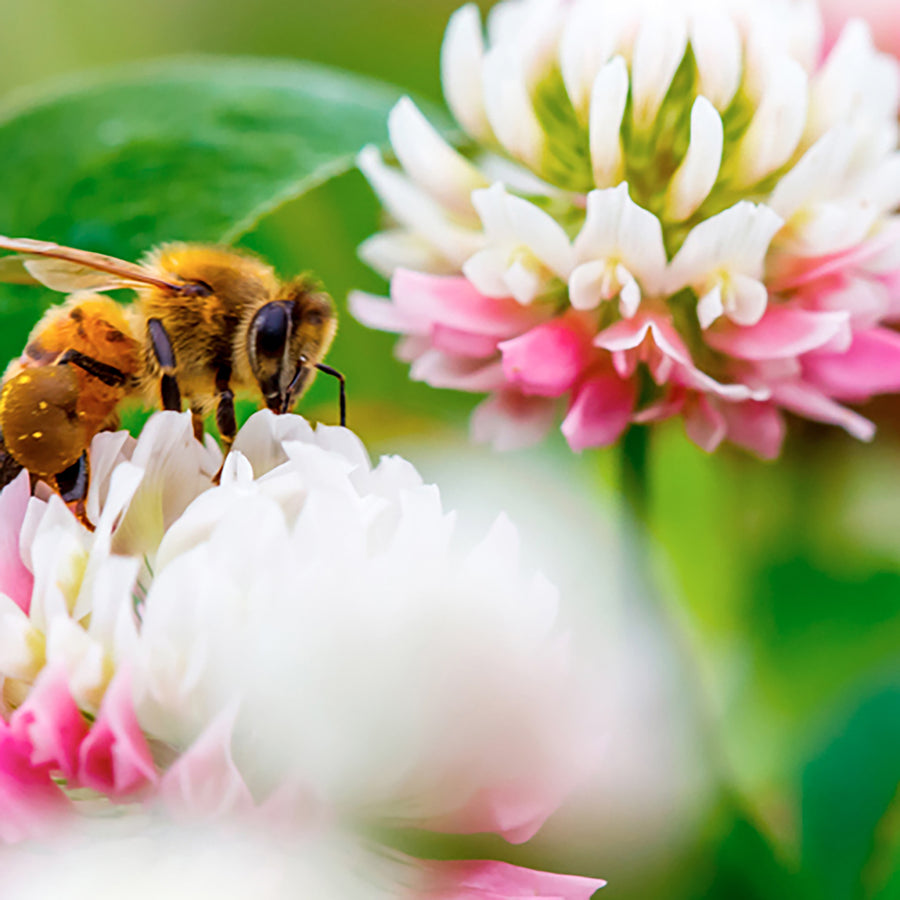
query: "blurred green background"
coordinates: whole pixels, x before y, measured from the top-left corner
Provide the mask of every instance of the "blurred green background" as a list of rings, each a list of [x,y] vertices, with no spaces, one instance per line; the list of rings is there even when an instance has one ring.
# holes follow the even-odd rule
[[[794,423],[784,456],[770,465],[726,449],[711,458],[687,442],[677,422],[652,435],[650,528],[655,540],[653,578],[665,586],[659,599],[634,610],[616,601],[619,462],[616,450],[574,457],[557,434],[545,447],[499,460],[467,445],[467,416],[478,399],[409,383],[406,367],[392,360],[393,337],[366,331],[346,315],[329,361],[348,375],[351,423],[374,452],[404,452],[429,478],[441,478],[451,499],[482,483],[484,496],[524,507],[532,499],[551,520],[578,529],[573,551],[585,558],[566,569],[564,552],[555,572],[617,621],[616,642],[602,644],[628,715],[610,717],[610,751],[593,788],[572,800],[535,843],[513,849],[497,841],[430,841],[398,835],[397,842],[423,852],[502,855],[514,861],[605,876],[610,898],[900,898],[900,520],[896,410],[887,403],[878,414],[883,427],[873,446],[859,446],[841,432]],[[21,104],[44,82],[109,64],[187,54],[220,54],[314,60],[385,80],[439,103],[438,60],[443,28],[456,3],[439,0],[332,0],[327,4],[256,0],[158,0],[154,4],[109,0],[35,0],[28,4],[4,3],[0,45],[0,86]],[[284,274],[311,268],[321,276],[342,308],[351,287],[383,292],[385,284],[356,259],[355,247],[379,225],[378,206],[359,174],[351,171],[265,218],[239,242],[268,256]],[[20,352],[35,314],[33,289],[0,293],[0,356],[7,360]],[[302,407],[309,417],[335,421],[335,386],[319,381]],[[22,168],[7,163],[2,177],[20,205],[31,202],[21,183]],[[65,241],[49,214],[38,220],[34,236]],[[52,138],[61,153],[80,125],[76,118]],[[110,236],[108,245],[87,248],[125,253]],[[70,197],[39,197],[64,209]],[[15,221],[28,221],[27,210],[7,211]],[[539,533],[534,557],[543,565]],[[125,234],[138,250],[142,236]],[[193,240],[195,233],[162,235]]]

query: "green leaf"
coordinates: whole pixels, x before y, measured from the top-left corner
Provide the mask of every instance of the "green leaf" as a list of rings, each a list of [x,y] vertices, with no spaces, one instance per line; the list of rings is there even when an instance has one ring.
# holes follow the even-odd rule
[[[165,60],[113,69],[12,98],[0,110],[0,169],[5,174],[0,199],[0,233],[37,238],[134,259],[158,242],[169,240],[232,241],[251,228],[265,214],[354,166],[356,152],[367,142],[385,142],[387,114],[402,91],[394,87],[321,66],[296,62],[212,58],[192,60]],[[0,293],[0,314],[8,315],[0,348],[7,356],[21,349],[27,323],[33,323],[46,293],[6,287]]]
[[[820,900],[890,896],[881,892],[890,872],[898,819],[894,807],[900,782],[900,689],[893,687],[873,696],[859,706],[837,735],[807,768],[803,781],[803,860],[805,873]]]

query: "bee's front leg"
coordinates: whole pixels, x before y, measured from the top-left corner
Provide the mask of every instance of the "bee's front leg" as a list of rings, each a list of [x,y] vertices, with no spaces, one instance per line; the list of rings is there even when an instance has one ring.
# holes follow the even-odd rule
[[[153,352],[162,373],[160,384],[160,390],[162,406],[166,410],[182,411],[181,395],[176,376],[176,359],[170,338],[161,320],[152,318],[147,321],[148,334]]]
[[[226,455],[230,450],[234,442],[237,431],[234,401],[234,395],[230,387],[230,380],[232,372],[230,365],[221,365],[217,370],[215,383],[217,395],[216,423],[220,433]]]

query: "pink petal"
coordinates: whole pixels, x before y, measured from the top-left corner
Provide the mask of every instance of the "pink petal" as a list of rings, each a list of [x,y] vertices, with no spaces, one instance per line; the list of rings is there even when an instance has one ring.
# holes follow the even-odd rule
[[[868,400],[872,395],[900,391],[900,333],[884,328],[874,328],[855,334],[849,350],[839,354],[811,354],[803,359],[805,379],[835,399],[847,401]]]
[[[425,334],[428,330],[428,323],[424,318],[411,315],[405,311],[401,310],[390,300],[373,296],[356,290],[349,295],[348,303],[351,314],[359,321],[368,327],[383,331],[404,334]]]
[[[775,406],[770,403],[749,401],[742,403],[722,403],[719,408],[727,424],[727,439],[731,442],[747,449],[764,459],[774,459],[779,455],[785,434],[785,425],[784,418]]]
[[[636,400],[636,388],[633,380],[623,380],[611,373],[594,376],[583,383],[576,395],[562,426],[562,431],[572,449],[579,451],[591,447],[608,446],[615,443],[629,425]]]
[[[897,15],[896,7],[892,0],[856,0],[852,3],[848,0],[820,0],[825,26],[827,44],[831,45],[837,38],[848,19],[858,17],[866,19],[871,27],[873,40],[879,48],[900,57],[900,19]]]
[[[870,441],[874,437],[875,427],[872,422],[835,402],[811,386],[798,381],[781,383],[773,388],[772,399],[780,405],[797,414],[810,419],[840,426],[853,436],[862,441]]]
[[[103,699],[98,717],[81,746],[79,757],[78,781],[83,785],[115,798],[126,796],[157,781],[157,775],[147,743],[136,719],[130,689],[130,679],[125,671],[120,671],[111,682]]]
[[[667,315],[637,315],[631,319],[623,319],[599,333],[594,340],[595,346],[614,352],[638,348],[650,334],[657,348],[678,363],[684,364],[690,361],[690,354]]]
[[[71,780],[76,772],[80,746],[88,731],[87,725],[70,692],[65,671],[61,669],[44,668],[21,707],[15,711],[11,719],[11,727],[14,734],[29,744],[31,748],[31,761],[34,766],[46,766],[51,770],[61,772],[65,778]]]
[[[524,307],[511,298],[491,298],[481,295],[465,277],[440,276],[400,269],[394,275],[391,282],[391,296],[398,309],[418,318],[471,333],[503,338],[511,337],[532,326],[539,318],[535,311]]]
[[[29,611],[34,580],[33,575],[23,563],[20,548],[20,534],[31,494],[30,478],[27,472],[23,471],[0,492],[0,591],[8,596],[27,614]]]
[[[736,358],[759,361],[795,357],[820,347],[843,334],[848,342],[850,337],[848,314],[843,312],[815,312],[787,306],[770,306],[762,318],[756,325],[743,327],[721,320],[705,333],[706,342],[715,349]]]
[[[686,432],[691,441],[710,454],[717,448],[726,435],[727,428],[725,419],[717,407],[704,394],[695,394],[684,406],[684,419]]]
[[[496,355],[499,340],[495,337],[471,333],[441,325],[434,325],[431,334],[431,342],[434,348],[446,353],[458,356],[483,359]]]
[[[535,835],[550,815],[557,811],[571,788],[571,784],[551,786],[545,785],[515,783],[483,790],[466,802],[462,811],[435,819],[429,819],[424,826],[433,831],[461,834],[493,833],[501,836],[510,843],[523,843]]]
[[[890,248],[895,247],[900,236],[900,222],[891,222],[872,238],[854,247],[821,257],[790,257],[777,272],[771,273],[769,278],[770,292],[776,293],[795,288],[815,280],[844,272],[849,272],[863,266]]]
[[[422,381],[435,388],[446,388],[475,393],[486,392],[500,388],[506,383],[500,362],[468,359],[446,354],[434,348],[425,352],[413,362],[410,375],[413,380]]]
[[[472,440],[478,443],[488,443],[495,449],[501,451],[515,450],[534,445],[544,438],[553,426],[557,413],[557,403],[550,399],[537,397],[528,397],[514,390],[502,390],[492,395],[476,407],[471,417],[470,426]]]
[[[520,336],[504,342],[499,345],[503,361],[503,371],[508,381],[526,394],[549,397],[558,397],[569,391],[581,376],[591,357],[591,337],[581,322],[575,322],[560,318],[533,328]]]
[[[419,896],[431,900],[517,900],[522,897],[538,900],[589,900],[596,891],[607,883],[599,879],[537,871],[500,862],[486,861],[430,861],[425,863],[427,885]]]
[[[15,735],[7,724],[0,718],[0,844],[9,843],[46,836],[58,827],[61,818],[71,811],[71,805],[61,790],[53,781],[46,766],[36,767],[31,762],[31,743]]]
[[[158,792],[173,817],[190,819],[213,818],[232,813],[243,814],[253,809],[253,798],[234,762],[231,752],[231,740],[235,716],[235,711],[227,711],[216,718],[186,752],[180,756],[163,777],[159,785]]]
[[[598,347],[614,352],[619,352],[637,348],[642,344],[650,330],[651,322],[647,317],[638,315],[630,319],[623,319],[602,331],[594,338],[594,344]]]
[[[873,278],[859,277],[834,276],[816,282],[797,293],[804,308],[828,312],[840,311],[848,312],[853,328],[864,328],[873,327],[890,315],[892,306],[890,292],[881,282]]]

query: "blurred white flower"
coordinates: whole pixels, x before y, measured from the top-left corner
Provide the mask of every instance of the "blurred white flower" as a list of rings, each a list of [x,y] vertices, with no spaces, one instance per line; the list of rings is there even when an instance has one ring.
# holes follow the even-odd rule
[[[297,816],[420,826],[460,832],[495,831],[517,842],[531,836],[596,759],[598,724],[592,684],[574,658],[557,616],[558,592],[542,575],[527,572],[519,559],[517,531],[503,515],[474,547],[441,506],[439,492],[400,457],[386,457],[374,468],[359,440],[346,429],[321,427],[315,432],[301,418],[261,412],[242,428],[217,486],[211,483],[220,456],[192,441],[189,415],[157,414],[137,441],[101,434],[92,444],[91,533],[57,499],[31,500],[20,527],[23,559],[36,576],[30,598],[8,602],[9,632],[0,643],[0,670],[7,678],[11,753],[39,766],[39,787],[50,789],[49,772],[114,797],[155,791],[168,803],[202,812],[293,802]],[[91,727],[79,719],[84,711],[97,718]]]
[[[55,840],[0,849],[0,868],[4,900],[119,900],[126,897],[132,900],[291,900],[516,900],[523,898],[551,900],[587,900],[604,883],[600,880],[540,872],[488,861],[447,863],[418,860],[350,840],[336,832],[282,835],[252,831],[233,822],[210,826],[178,826],[157,817],[127,815],[104,821],[83,821]]]
[[[141,611],[140,635],[129,658],[135,675],[137,715],[148,734],[183,749],[237,696],[241,703],[234,729],[234,755],[243,776],[257,795],[284,781],[296,781],[346,814],[462,831],[497,830],[518,841],[530,836],[592,760],[595,729],[562,632],[556,628],[558,594],[543,577],[522,572],[515,528],[501,515],[486,538],[473,548],[462,546],[452,514],[444,513],[436,486],[426,485],[407,461],[389,456],[373,468],[362,445],[349,431],[321,426],[315,434],[301,418],[257,413],[241,431],[218,486],[205,491],[170,528],[162,541]]]

